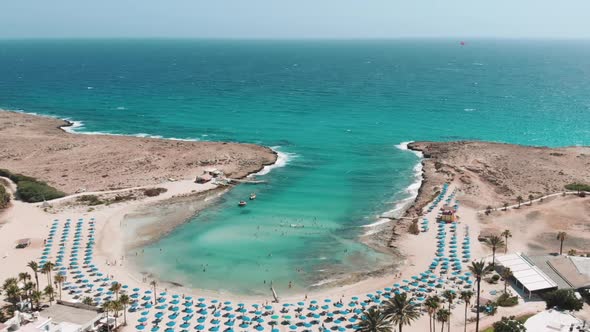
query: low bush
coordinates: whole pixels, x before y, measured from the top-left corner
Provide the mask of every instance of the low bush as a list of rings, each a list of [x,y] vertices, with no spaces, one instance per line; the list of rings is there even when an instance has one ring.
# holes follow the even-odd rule
[[[104,204],[104,203],[98,196],[94,195],[83,195],[77,198],[78,203],[79,202],[82,202],[90,206],[92,206]]]
[[[508,307],[512,307],[517,305],[518,303],[518,297],[516,296],[511,296],[507,293],[503,293],[495,302],[499,305],[497,306]]]
[[[523,322],[515,318],[515,316],[508,317],[502,317],[500,321],[493,323],[493,332],[522,332],[526,331],[526,329]]]
[[[144,190],[144,195],[150,197],[154,197],[166,192],[167,192],[167,189],[165,188],[149,188]]]
[[[583,305],[583,301],[577,298],[572,290],[565,290],[557,290],[544,294],[543,299],[545,300],[547,309],[550,309],[555,307],[561,310],[569,310],[578,311],[582,309]]]
[[[64,193],[46,184],[41,182],[31,181],[20,181],[17,185],[17,197],[22,201],[31,203],[36,202],[40,202],[46,200],[50,200],[63,197],[66,195]]]
[[[494,282],[497,282],[500,278],[501,277],[497,274],[495,274],[491,277]]]
[[[17,185],[16,197],[21,200],[28,203],[40,202],[44,200],[50,200],[63,197],[66,195],[55,188],[50,186],[44,182],[38,180],[34,178],[20,174],[16,174],[4,169],[0,169],[0,176],[8,178]]]
[[[3,185],[1,183],[0,185],[0,209],[4,209],[4,208],[8,207],[8,206],[10,202],[10,195]]]
[[[574,183],[566,185],[565,184],[565,188],[568,190],[580,192],[583,191],[590,191],[590,185],[586,184],[578,183]]]

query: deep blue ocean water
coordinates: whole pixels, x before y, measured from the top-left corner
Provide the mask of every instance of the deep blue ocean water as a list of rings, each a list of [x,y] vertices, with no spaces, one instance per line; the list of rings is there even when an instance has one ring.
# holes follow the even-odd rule
[[[359,233],[381,213],[395,208],[396,202],[408,196],[406,188],[415,181],[416,155],[396,148],[399,143],[414,140],[487,140],[522,144],[558,146],[590,144],[590,41],[525,41],[473,40],[462,46],[452,40],[337,41],[80,40],[25,40],[21,41],[0,41],[0,107],[61,117],[83,122],[77,131],[255,143],[275,147],[289,158],[287,164],[262,177],[268,184],[238,186],[219,203],[146,250],[146,268],[165,278],[197,287],[252,294],[266,292],[271,279],[279,292],[300,291],[322,280],[326,270],[341,273],[368,271],[391,262],[391,258],[377,253],[356,241]],[[260,197],[243,210],[234,205],[254,190]],[[290,224],[306,226],[293,229]]]

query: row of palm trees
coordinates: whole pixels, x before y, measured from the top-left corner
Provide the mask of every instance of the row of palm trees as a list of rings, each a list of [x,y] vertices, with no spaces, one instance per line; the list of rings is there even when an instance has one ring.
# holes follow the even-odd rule
[[[421,313],[420,305],[413,303],[412,298],[408,298],[406,293],[400,293],[382,304],[380,307],[374,306],[369,308],[363,313],[363,317],[359,325],[358,331],[363,332],[389,332],[393,331],[393,326],[397,326],[397,332],[402,332],[403,327],[420,317]],[[450,332],[451,307],[453,302],[457,297],[457,293],[447,289],[441,296],[431,296],[426,299],[423,304],[429,316],[429,328],[430,332],[435,332],[437,321],[441,324],[441,332],[444,332],[445,324],[448,332]],[[473,296],[476,295],[476,325],[475,330],[479,331],[480,309],[481,280],[492,272],[494,268],[492,264],[487,264],[482,260],[472,262],[469,269],[475,279],[477,292],[475,294],[471,291],[463,291],[458,294],[459,299],[463,300],[465,304],[464,331],[467,331],[467,316],[468,308],[471,303]],[[444,307],[445,301],[449,307]]]
[[[26,265],[33,271],[33,276],[27,272],[20,272],[17,277],[7,278],[3,283],[0,289],[1,293],[11,305],[12,311],[19,309],[19,304],[28,303],[28,307],[39,309],[41,305],[41,301],[46,298],[50,305],[55,299],[56,295],[61,299],[62,286],[66,279],[61,275],[52,276],[52,273],[55,266],[52,262],[47,262],[41,269],[36,261],[31,261]],[[45,287],[41,288],[39,277],[39,273],[47,274],[47,283]],[[56,287],[58,292],[56,293]]]

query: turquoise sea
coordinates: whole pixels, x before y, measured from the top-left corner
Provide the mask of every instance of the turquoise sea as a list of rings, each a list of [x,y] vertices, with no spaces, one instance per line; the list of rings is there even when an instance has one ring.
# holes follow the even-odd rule
[[[416,155],[395,147],[402,142],[414,140],[486,140],[524,144],[557,146],[590,144],[590,41],[528,41],[472,40],[464,46],[453,40],[310,41],[124,40],[0,40],[0,108],[45,114],[78,121],[76,131],[187,139],[247,142],[270,146],[280,151],[285,162],[262,177],[267,184],[238,186],[214,206],[147,249],[143,265],[165,279],[197,287],[246,294],[268,294],[268,283],[272,280],[279,293],[308,290],[334,271],[336,276],[370,271],[395,262],[358,242],[357,238],[379,214],[396,208],[397,203],[410,195],[407,188],[415,181]],[[255,190],[259,198],[243,209],[236,208],[236,202]]]

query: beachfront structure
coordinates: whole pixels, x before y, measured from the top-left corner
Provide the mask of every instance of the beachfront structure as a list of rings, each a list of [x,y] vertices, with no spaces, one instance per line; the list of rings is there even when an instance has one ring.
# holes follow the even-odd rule
[[[584,331],[590,331],[590,326],[580,319],[575,317],[572,313],[555,310],[545,310],[529,318],[525,323],[525,327],[527,331],[544,332],[555,332]]]
[[[96,325],[100,320],[102,316],[97,310],[91,310],[77,306],[56,304],[40,312],[31,314],[16,312],[13,318],[0,325],[0,332],[22,331],[25,332],[77,332],[92,331],[96,329]]]
[[[520,253],[515,253],[496,257],[496,262],[504,268],[509,268],[516,282],[517,287],[523,290],[523,292],[528,293],[530,298],[533,292],[545,290],[557,289],[558,287],[557,283],[550,278],[549,276],[536,266],[525,256]]]
[[[455,208],[447,205],[444,205],[441,209],[439,217],[439,220],[442,221],[449,223],[457,221],[456,210]]]

